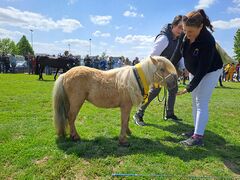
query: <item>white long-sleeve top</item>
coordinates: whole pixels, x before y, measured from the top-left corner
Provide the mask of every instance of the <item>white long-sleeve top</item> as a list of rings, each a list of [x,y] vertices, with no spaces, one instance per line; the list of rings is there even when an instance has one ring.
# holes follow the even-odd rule
[[[156,55],[158,56],[162,54],[162,53],[167,47],[169,43],[169,41],[166,35],[160,35],[154,43],[154,45],[151,53],[149,54],[152,56]]]
[[[169,41],[166,35],[160,35],[154,43],[154,45],[151,53],[149,54],[152,56],[156,55],[158,56],[162,54],[162,53],[167,47],[169,43]],[[178,68],[181,70],[185,69],[184,60],[182,57],[178,64]]]

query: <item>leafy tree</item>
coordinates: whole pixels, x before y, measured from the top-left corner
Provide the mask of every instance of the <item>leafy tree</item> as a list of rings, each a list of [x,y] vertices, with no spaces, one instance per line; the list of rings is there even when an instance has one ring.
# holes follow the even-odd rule
[[[235,58],[239,63],[240,61],[240,29],[238,29],[234,38],[234,51],[236,55],[235,54]]]
[[[18,52],[17,47],[15,43],[15,42],[8,38],[3,38],[5,39],[0,39],[0,54],[17,54]]]
[[[103,52],[102,53],[100,57],[104,59],[105,57],[106,59],[106,52],[105,51]]]
[[[17,44],[18,50],[18,54],[21,55],[25,56],[30,54],[33,55],[34,55],[34,52],[30,44],[25,35],[24,34]]]

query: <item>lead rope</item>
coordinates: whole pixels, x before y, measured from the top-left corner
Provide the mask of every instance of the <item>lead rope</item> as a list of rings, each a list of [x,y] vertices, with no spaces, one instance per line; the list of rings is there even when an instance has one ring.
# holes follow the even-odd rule
[[[159,96],[160,96],[161,89],[158,95],[158,100],[161,104],[164,100],[163,116],[163,119],[165,119],[166,112],[167,100],[167,91],[165,86],[164,89],[164,94],[161,100]]]

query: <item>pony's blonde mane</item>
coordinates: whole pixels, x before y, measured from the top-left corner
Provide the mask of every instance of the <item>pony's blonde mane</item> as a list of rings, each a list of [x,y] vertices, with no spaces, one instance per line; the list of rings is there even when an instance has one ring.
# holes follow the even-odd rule
[[[143,101],[143,97],[141,93],[141,91],[138,85],[137,81],[133,72],[133,67],[131,66],[127,66],[119,68],[118,68],[108,71],[116,74],[116,80],[115,78],[116,87],[121,91],[127,93],[131,98],[133,106],[134,105],[138,105]],[[154,74],[157,70],[157,66],[163,66],[169,73],[173,73],[176,74],[176,71],[174,67],[169,60],[163,57],[158,56],[154,56],[152,57],[148,57],[140,62],[143,72],[144,70],[145,77],[149,86],[153,84],[154,80]],[[151,59],[152,58],[156,60],[161,63],[157,65],[154,65]]]
[[[128,90],[124,92],[127,93],[128,93],[131,98],[133,106],[134,105],[138,105],[143,101],[143,97],[141,93],[141,91],[136,80],[135,76],[133,72],[133,67],[131,66],[125,66],[125,67],[114,69],[110,71],[117,73],[116,74],[116,80],[115,82],[118,89],[119,90]],[[146,78],[148,84],[150,85],[151,81],[152,83],[153,75],[154,71],[156,71],[156,68],[155,67],[149,58],[147,59],[145,59],[140,62]]]
[[[141,92],[139,88],[135,77],[132,68],[134,67],[130,66],[124,66],[126,67],[117,68],[111,71],[116,73],[116,80],[115,78],[116,87],[117,87],[119,91],[123,92],[126,96],[129,95],[131,99],[133,105],[137,105],[141,103],[143,98],[141,94]]]

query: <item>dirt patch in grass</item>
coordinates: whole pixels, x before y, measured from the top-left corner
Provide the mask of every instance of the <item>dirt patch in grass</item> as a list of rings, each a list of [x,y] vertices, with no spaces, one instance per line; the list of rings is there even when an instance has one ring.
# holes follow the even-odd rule
[[[37,165],[41,165],[47,162],[50,158],[51,157],[46,156],[45,157],[39,160],[36,160],[35,163]]]

